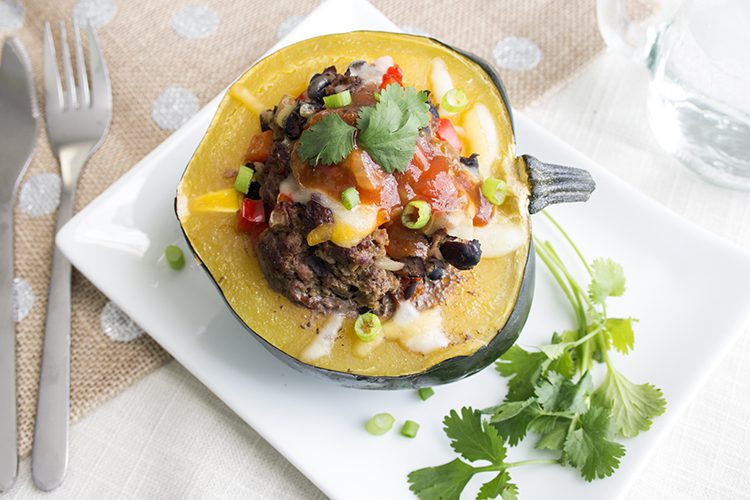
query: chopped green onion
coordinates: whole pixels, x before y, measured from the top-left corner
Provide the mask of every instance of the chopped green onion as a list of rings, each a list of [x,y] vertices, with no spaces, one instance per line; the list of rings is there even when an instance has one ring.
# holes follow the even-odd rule
[[[167,261],[171,268],[175,270],[179,270],[183,268],[185,264],[184,256],[182,250],[178,246],[170,245],[165,248],[164,254]]]
[[[401,216],[402,225],[410,229],[418,229],[424,227],[429,222],[431,214],[431,207],[426,201],[420,200],[412,200],[405,206]]]
[[[419,397],[424,401],[428,399],[434,395],[434,391],[433,389],[429,387],[424,387],[426,388],[420,388],[418,391]]]
[[[342,203],[347,210],[351,210],[355,207],[360,204],[360,200],[359,193],[355,187],[349,187],[341,193],[341,199]]]
[[[395,421],[394,417],[388,413],[379,413],[374,416],[366,423],[365,428],[370,434],[378,436],[386,433],[391,429]]]
[[[420,427],[420,426],[417,422],[410,420],[406,420],[401,430],[401,434],[406,437],[411,438],[415,438]]]
[[[485,179],[481,187],[482,194],[491,203],[495,205],[500,205],[504,202],[507,192],[507,186],[504,181],[493,177]]]
[[[354,328],[357,336],[362,342],[370,342],[376,339],[382,329],[381,323],[378,316],[371,312],[367,312],[359,316],[355,322]]]
[[[452,88],[445,93],[441,101],[441,107],[447,111],[452,113],[459,112],[466,108],[469,102],[467,95],[462,89]]]
[[[239,168],[239,170],[235,180],[234,186],[235,190],[244,194],[247,194],[254,175],[255,171],[248,166],[244,165]]]
[[[351,95],[349,90],[344,90],[344,91],[324,97],[323,100],[326,108],[338,108],[346,106],[351,104],[352,100]]]

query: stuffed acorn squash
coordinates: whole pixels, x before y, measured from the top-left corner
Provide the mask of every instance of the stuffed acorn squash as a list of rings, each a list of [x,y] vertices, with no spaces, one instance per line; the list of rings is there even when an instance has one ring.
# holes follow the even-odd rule
[[[288,46],[258,62],[231,86],[177,188],[176,213],[188,242],[238,319],[275,355],[295,367],[356,387],[389,389],[439,384],[465,377],[485,367],[512,345],[526,320],[533,295],[534,263],[530,234],[530,214],[550,203],[586,200],[595,184],[583,170],[545,164],[531,157],[516,157],[511,113],[499,78],[485,62],[429,38],[381,32],[355,32],[314,38]]]

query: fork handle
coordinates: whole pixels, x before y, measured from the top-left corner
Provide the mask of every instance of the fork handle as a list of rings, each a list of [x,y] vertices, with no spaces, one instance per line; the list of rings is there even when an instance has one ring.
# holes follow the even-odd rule
[[[0,204],[0,260],[0,493],[9,491],[14,484],[18,468],[16,411],[17,413],[16,397],[15,343],[16,339],[15,324],[13,312],[13,276],[14,272],[13,245],[13,196],[2,196],[3,200]]]
[[[32,451],[32,475],[35,486],[44,491],[50,491],[62,483],[67,468],[68,458],[68,448],[70,385],[71,290],[71,264],[55,245],[52,261],[38,397],[34,439]],[[56,225],[55,235],[72,216],[75,190],[72,184],[63,187]]]

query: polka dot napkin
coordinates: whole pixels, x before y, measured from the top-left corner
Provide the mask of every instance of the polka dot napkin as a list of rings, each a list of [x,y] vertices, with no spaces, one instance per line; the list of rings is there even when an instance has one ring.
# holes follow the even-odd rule
[[[10,34],[20,37],[31,57],[41,95],[42,28],[44,21],[74,20],[96,26],[111,74],[115,109],[110,135],[82,173],[75,206],[80,209],[184,123],[277,40],[287,35],[320,1],[314,0],[71,0],[40,1],[0,0],[0,38]],[[484,57],[499,69],[515,107],[523,107],[570,78],[604,47],[595,28],[595,0],[552,2],[548,0],[506,0],[497,3],[484,0],[372,0],[375,5],[408,33],[435,37]],[[18,340],[19,426],[21,453],[25,456],[30,450],[55,216],[60,199],[61,179],[42,129],[31,167],[22,182],[15,214],[16,276],[13,289]],[[71,419],[78,418],[167,360],[169,356],[115,305],[76,272],[73,277],[73,313]],[[635,0],[635,14],[643,16],[648,11],[643,0]]]

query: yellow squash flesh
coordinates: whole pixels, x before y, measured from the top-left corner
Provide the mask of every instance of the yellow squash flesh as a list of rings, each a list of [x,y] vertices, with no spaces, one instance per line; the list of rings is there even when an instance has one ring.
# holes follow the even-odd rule
[[[223,173],[240,165],[252,137],[259,132],[259,113],[274,106],[286,94],[296,96],[303,92],[312,75],[333,64],[342,72],[354,59],[372,61],[382,56],[391,56],[404,72],[404,84],[430,90],[430,62],[437,58],[444,62],[455,86],[464,90],[473,105],[483,104],[494,119],[501,158],[490,167],[494,176],[506,179],[515,194],[503,207],[503,215],[522,224],[528,237],[528,222],[525,173],[514,157],[511,123],[501,96],[489,77],[478,65],[441,44],[426,38],[375,32],[355,32],[311,39],[280,50],[257,63],[235,83],[224,98],[204,138],[187,168],[178,189],[178,213],[182,227],[197,256],[204,264],[220,288],[230,306],[251,329],[275,347],[298,359],[329,318],[295,304],[269,288],[246,236],[234,231],[235,216],[222,205],[220,210],[190,210],[197,206],[204,207],[209,195],[232,187],[232,180],[224,177]],[[399,376],[421,372],[446,359],[471,354],[491,340],[504,325],[514,306],[520,287],[529,247],[523,244],[517,250],[500,258],[484,259],[471,271],[463,272],[460,285],[452,287],[442,308],[443,328],[452,343],[447,347],[424,354],[407,350],[398,341],[386,340],[370,350],[364,348],[353,332],[353,319],[347,318],[330,354],[309,364],[332,370],[364,375]],[[486,143],[485,138],[463,137],[464,155],[471,154],[473,145]],[[450,116],[454,123],[461,125],[464,116],[471,116],[471,107],[464,114]],[[467,123],[462,133],[469,129],[476,135],[477,123]]]

